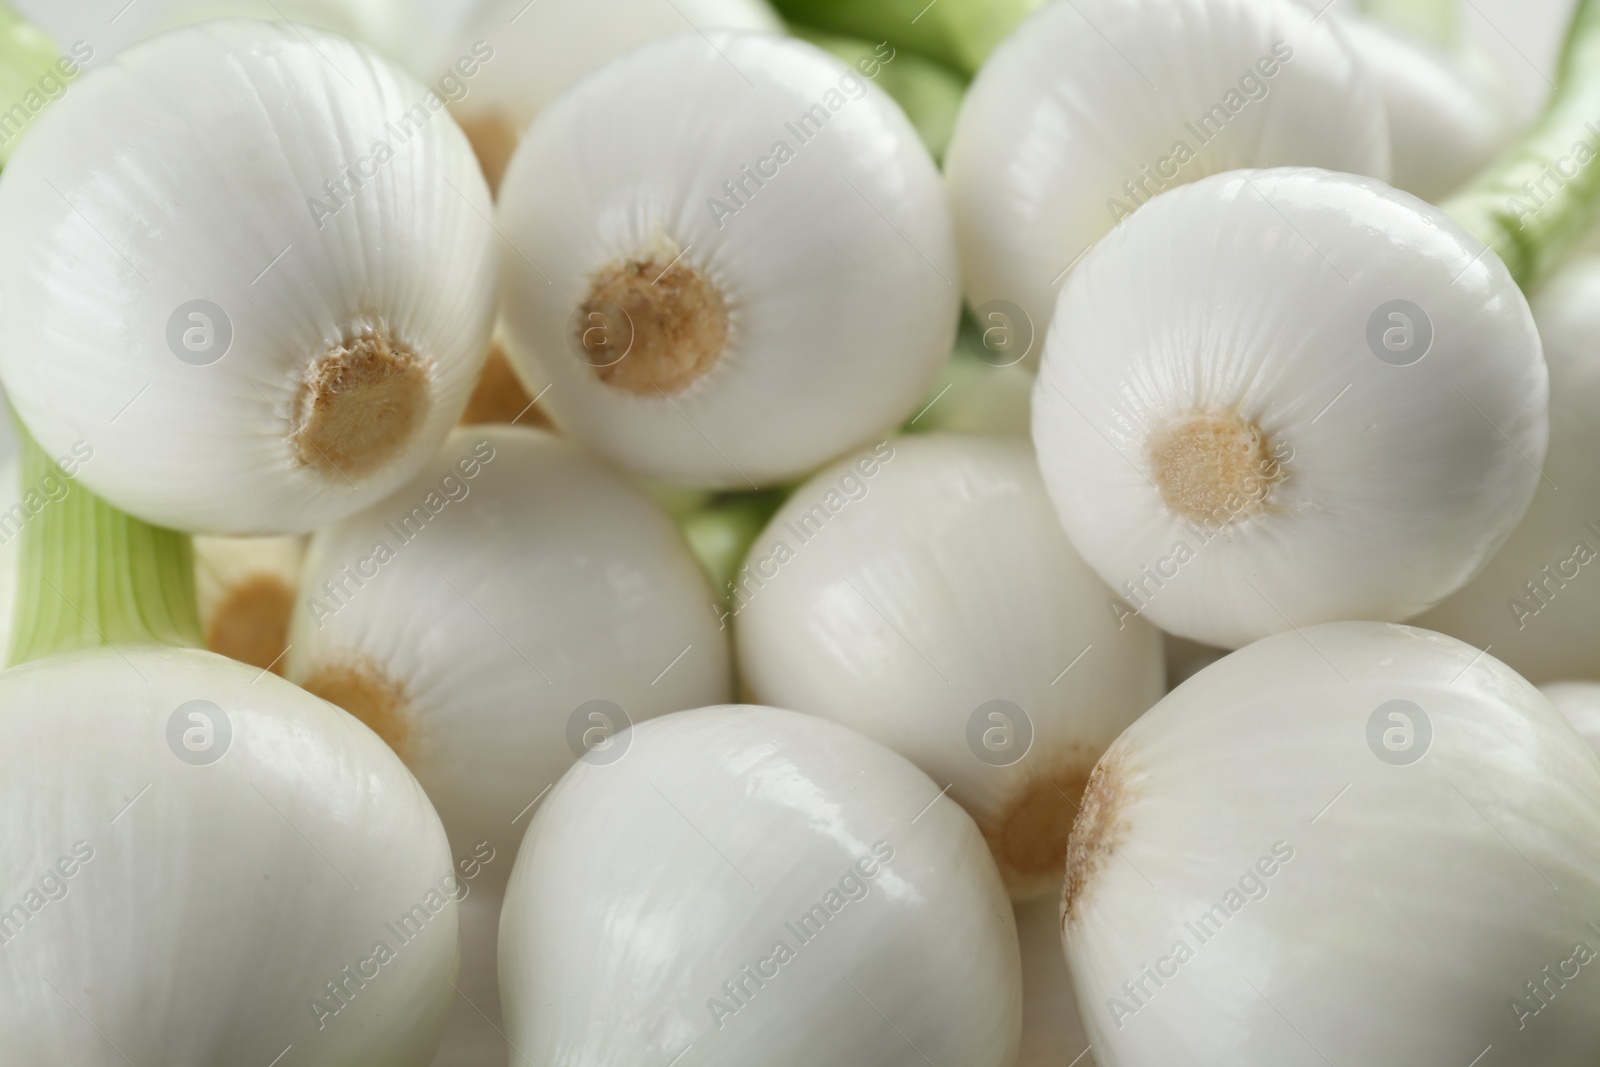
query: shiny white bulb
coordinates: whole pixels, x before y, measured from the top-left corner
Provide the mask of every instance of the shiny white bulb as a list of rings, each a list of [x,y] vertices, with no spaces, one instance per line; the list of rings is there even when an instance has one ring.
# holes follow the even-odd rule
[[[1592,256],[1564,267],[1534,294],[1533,307],[1551,380],[1549,448],[1531,505],[1506,542],[1472,581],[1413,622],[1487,649],[1534,683],[1600,675],[1600,520],[1600,467],[1594,460],[1600,449],[1600,261]]]
[[[830,718],[875,739],[916,763],[969,812],[982,830],[1014,899],[1058,892],[1070,826],[1088,774],[1105,747],[1165,692],[1161,639],[1149,623],[1116,610],[1120,603],[1074,551],[1054,514],[1031,451],[1023,442],[964,435],[934,434],[897,438],[824,470],[797,489],[753,543],[730,597],[742,681],[763,702]]]
[[[268,1063],[287,1054],[312,1067],[373,1063],[426,1067],[445,1024],[458,962],[457,898],[465,892],[437,817],[419,785],[376,736],[348,715],[267,673],[198,650],[103,649],[29,663],[0,673],[0,867],[8,872],[0,912],[0,1055],[5,1063],[140,1064]]]
[[[1380,87],[1390,135],[1392,185],[1435,203],[1459,188],[1504,148],[1516,130],[1509,79],[1487,52],[1466,43],[1450,51],[1372,19],[1351,15],[1340,20],[1339,29]]]
[[[1309,168],[1223,174],[1161,194],[1102,241],[1077,268],[1062,294],[1034,392],[1033,434],[1047,487],[1075,547],[1133,612],[1180,636],[1228,648],[1283,630],[1339,619],[1405,620],[1467,583],[1507,538],[1533,496],[1547,442],[1547,374],[1528,304],[1499,259],[1437,209],[1376,181]]]
[[[871,80],[894,53],[848,66],[812,45],[765,34],[687,33],[645,46],[590,76],[542,112],[523,137],[500,189],[498,227],[508,241],[502,268],[506,354],[560,430],[616,464],[648,477],[695,486],[746,489],[799,477],[910,417],[951,350],[960,302],[952,229],[940,175],[904,114]]]
[[[634,721],[731,697],[730,653],[707,580],[670,518],[637,487],[552,434],[510,426],[458,428],[435,459],[410,483],[379,504],[313,536],[291,632],[287,677],[358,716],[388,741],[429,791],[458,855],[485,841],[497,855],[480,885],[503,886],[533,806],[576,759],[613,759],[616,735]]]
[[[1093,244],[1158,193],[1222,171],[1298,164],[1387,178],[1389,165],[1388,133],[1378,84],[1350,51],[1335,25],[1292,0],[1057,0],[1030,16],[985,62],[967,95],[945,160],[956,219],[967,300],[984,326],[994,314],[1043,340],[1063,280]]]
[[[1022,1007],[1015,923],[1001,881],[970,818],[913,765],[864,737],[820,718],[762,707],[710,707],[643,722],[624,735],[627,752],[611,764],[577,763],[540,806],[522,846],[502,911],[499,956],[506,1035],[513,1050],[530,1061],[604,1067],[683,1061],[714,1067],[756,1064],[779,1067],[840,1063],[909,1066],[925,1061],[983,1067],[1014,1064]]]
[[[474,144],[492,186],[497,186],[522,131],[553,99],[608,62],[654,40],[689,31],[737,30],[782,34],[783,23],[764,0],[591,0],[533,3],[523,0],[491,0],[478,6],[450,41],[449,55],[437,54],[435,64],[449,62],[481,40],[493,50],[494,58],[452,108]]]
[[[191,532],[237,534],[302,532],[335,520],[392,492],[431,456],[466,402],[488,348],[497,267],[488,193],[470,148],[438,96],[366,48],[306,26],[233,20],[174,30],[127,50],[85,76],[40,116],[0,178],[0,323],[0,377],[22,421],[52,456],[86,441],[95,451],[78,475],[96,494],[146,521]]]
[[[1542,695],[1503,664],[1452,638],[1398,625],[1352,621],[1276,635],[1235,653],[1178,688],[1122,735],[1098,766],[1073,835],[1062,921],[1066,950],[1095,1054],[1107,1067],[1164,1067],[1176,1063],[1224,1063],[1239,1067],[1309,1067],[1326,1064],[1488,1062],[1574,1067],[1591,1064],[1600,1045],[1600,852],[1600,762]]]

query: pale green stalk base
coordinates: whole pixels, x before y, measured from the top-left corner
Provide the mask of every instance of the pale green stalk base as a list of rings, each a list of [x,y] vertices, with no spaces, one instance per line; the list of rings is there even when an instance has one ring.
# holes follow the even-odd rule
[[[1525,291],[1533,289],[1560,260],[1564,252],[1588,230],[1600,205],[1600,0],[1579,0],[1563,47],[1555,88],[1543,114],[1518,142],[1463,189],[1441,205],[1456,220],[1495,251]]]
[[[1458,30],[1458,0],[1362,0],[1361,9],[1367,15],[1401,30],[1448,48],[1456,45]]]
[[[152,526],[117,510],[68,478],[17,422],[22,444],[20,507],[29,516],[21,527],[14,624],[7,666],[85,649],[157,644],[196,648],[203,646],[195,589],[191,539],[188,535]]]
[[[0,0],[0,114],[7,115],[7,123],[0,131],[0,165],[5,163],[21,140],[20,134],[52,97],[45,92],[51,87],[57,95],[63,81],[56,67],[58,49],[44,32],[18,15],[6,0]],[[41,78],[54,80],[41,85]],[[18,116],[26,116],[19,126]]]
[[[970,77],[993,50],[1042,0],[937,0],[931,4],[926,0],[776,0],[775,5],[785,20],[874,42],[886,42],[940,62]]]
[[[719,598],[725,601],[729,598],[729,588],[755,539],[792,491],[793,486],[752,492],[721,494],[710,503],[680,520],[680,527],[691,549],[704,568]]]
[[[795,25],[790,28],[795,35],[831,53],[859,72],[862,78],[873,81],[901,106],[935,161],[942,162],[966,88],[965,79],[944,65],[905,51],[880,54],[876,45],[863,40]],[[894,58],[887,63],[883,61],[886,54],[893,54]]]

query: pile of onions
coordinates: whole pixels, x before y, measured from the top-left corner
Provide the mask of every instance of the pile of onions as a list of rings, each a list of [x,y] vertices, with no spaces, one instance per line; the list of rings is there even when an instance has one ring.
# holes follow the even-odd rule
[[[1360,13],[1265,0],[146,0],[64,48],[0,0],[0,379],[17,431],[0,482],[0,1063],[198,1067],[816,1067],[1296,1067],[1378,1063],[1594,1067],[1600,1049],[1600,576],[1600,258],[1600,0],[1578,0],[1546,109],[1520,130],[1503,74],[1456,25],[1452,0],[1370,0]]]

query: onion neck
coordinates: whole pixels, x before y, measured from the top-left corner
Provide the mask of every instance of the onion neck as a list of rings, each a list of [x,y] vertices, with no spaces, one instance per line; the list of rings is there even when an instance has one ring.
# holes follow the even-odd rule
[[[1497,253],[1523,290],[1531,290],[1558,262],[1570,245],[1588,230],[1600,205],[1600,64],[1600,0],[1579,0],[1563,45],[1555,88],[1541,116],[1510,148],[1462,190],[1441,204],[1448,214]],[[1589,152],[1585,161],[1576,150],[1580,145]]]
[[[19,507],[29,516],[14,535],[20,537],[14,623],[7,666],[93,648],[162,645],[190,648],[203,647],[197,603],[191,538],[186,534],[153,526],[116,509],[67,476],[16,420],[21,444]]]

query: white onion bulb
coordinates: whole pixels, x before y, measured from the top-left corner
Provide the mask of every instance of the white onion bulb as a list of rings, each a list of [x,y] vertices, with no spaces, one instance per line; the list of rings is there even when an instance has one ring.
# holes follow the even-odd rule
[[[730,698],[730,655],[707,580],[670,519],[641,490],[549,433],[506,426],[459,428],[432,463],[391,497],[312,538],[291,632],[288,677],[358,716],[389,742],[429,791],[458,855],[486,840],[499,855],[481,884],[503,886],[533,803],[580,757],[611,759],[613,735],[631,721]]]
[[[1600,754],[1600,683],[1585,681],[1563,681],[1541,685],[1540,690],[1553,703],[1590,747]]]
[[[1227,170],[1301,163],[1386,178],[1389,166],[1388,134],[1378,85],[1352,55],[1330,19],[1320,20],[1292,0],[1057,0],[1029,17],[986,61],[968,92],[946,157],[968,301],[980,314],[1009,305],[1043,338],[1069,267],[1113,226],[1162,190]]]
[[[108,1067],[128,1064],[267,1064],[286,1053],[297,1064],[339,1067],[359,1063],[425,1067],[443,1029],[457,967],[456,897],[462,891],[442,829],[420,786],[374,734],[353,719],[274,676],[209,653],[170,649],[101,650],[24,664],[0,675],[0,866],[8,873],[0,913],[0,1061]]]
[[[0,178],[1,371],[8,396],[35,438],[53,455],[87,439],[97,456],[79,475],[94,492],[146,521],[194,532],[240,534],[306,531],[383,498],[431,456],[465,404],[487,350],[493,312],[496,257],[488,194],[469,146],[436,95],[366,49],[309,28],[239,20],[176,30],[136,46],[88,74],[40,117]]]
[[[904,114],[863,72],[801,41],[760,34],[688,33],[647,46],[603,68],[544,110],[523,137],[499,193],[499,227],[510,244],[503,261],[504,336],[511,362],[561,430],[622,467],[681,484],[746,489],[802,475],[909,417],[952,348],[960,305],[952,230],[940,176]]]
[[[1158,196],[1095,247],[1063,290],[1034,393],[1033,431],[1046,484],[1075,547],[1129,606],[1171,633],[1226,648],[1296,626],[1340,619],[1400,620],[1426,609],[1468,581],[1508,536],[1532,498],[1547,440],[1547,374],[1528,304],[1499,259],[1434,207],[1371,180],[1304,168],[1218,175]]]
[[[1600,676],[1600,532],[1600,421],[1595,414],[1600,408],[1600,258],[1587,258],[1560,270],[1540,289],[1532,302],[1550,378],[1549,447],[1537,489],[1525,516],[1477,578],[1414,621],[1418,625],[1449,634],[1487,650],[1536,684],[1561,679]]]
[[[537,812],[520,852],[502,913],[499,949],[503,1010],[514,1062],[614,1067],[682,1061],[708,1067],[802,1067],[838,1063],[907,1067],[926,1063],[995,1067],[1016,1062],[1021,1007],[1020,971],[1013,915],[983,841],[967,815],[911,764],[867,739],[821,718],[742,705],[684,712],[634,726],[624,758],[603,766],[581,761],[566,775]]]
[[[1059,902],[1055,899],[1041,899],[1014,906],[1022,963],[1023,985],[1023,1023],[1018,1067],[1098,1067],[1079,1015],[1071,974],[1064,958],[1060,937]]]
[[[454,109],[478,153],[492,185],[497,185],[523,128],[558,95],[610,61],[651,41],[688,31],[738,30],[783,33],[783,24],[764,0],[584,0],[528,4],[528,0],[488,0],[474,13],[456,39],[454,51],[460,53],[481,39],[495,50],[495,60]]]
[[[1390,623],[1329,623],[1265,639],[1224,659],[1173,692],[1122,735],[1097,768],[1074,831],[1062,916],[1066,952],[1097,1058],[1108,1067],[1165,1067],[1177,1063],[1225,1063],[1235,1067],[1491,1062],[1556,1067],[1588,1067],[1600,1045],[1600,857],[1600,763],[1546,699],[1503,664],[1449,637]]]
[[[1505,73],[1487,52],[1467,44],[1450,51],[1371,19],[1351,15],[1339,23],[1352,50],[1360,57],[1380,87],[1389,126],[1392,185],[1435,203],[1460,187],[1505,147],[1517,128],[1511,101],[1515,98]]]
[[[760,701],[834,719],[879,741],[917,764],[974,816],[1015,898],[1057,892],[1076,805],[1095,761],[1116,736],[1165,692],[1159,634],[1141,619],[1114,610],[1117,600],[1073,550],[1053,513],[1031,452],[1022,441],[936,434],[897,439],[826,469],[795,491],[752,545],[732,596],[741,678]]]
[[[299,536],[259,538],[194,538],[194,553],[199,616],[206,647],[217,654],[281,674],[305,549],[305,540]]]

